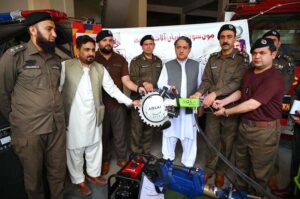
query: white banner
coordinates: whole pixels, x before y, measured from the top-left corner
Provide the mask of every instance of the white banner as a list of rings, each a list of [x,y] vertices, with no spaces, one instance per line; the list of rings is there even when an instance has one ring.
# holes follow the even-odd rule
[[[192,41],[192,49],[189,57],[198,61],[205,65],[210,54],[221,50],[217,36],[219,30],[222,25],[230,23],[236,26],[237,30],[237,37],[244,51],[249,53],[250,51],[249,33],[247,20],[239,20],[228,22],[208,23],[204,24],[182,25],[170,26],[150,27],[132,28],[110,29],[113,33],[115,41],[114,49],[125,57],[129,63],[131,59],[140,54],[142,51],[139,41],[144,35],[151,34],[155,39],[155,47],[154,54],[160,57],[165,62],[175,58],[174,40],[181,36],[188,36]]]

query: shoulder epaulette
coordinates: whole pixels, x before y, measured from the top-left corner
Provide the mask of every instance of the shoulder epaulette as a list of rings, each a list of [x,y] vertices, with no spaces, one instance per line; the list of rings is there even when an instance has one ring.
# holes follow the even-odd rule
[[[242,51],[238,51],[237,54],[243,57],[245,63],[249,63],[250,59],[249,61],[249,57],[248,53]]]
[[[132,61],[134,61],[140,57],[140,55],[135,56],[133,59],[132,57]]]
[[[212,57],[213,56],[217,56],[219,53],[220,52],[215,52],[209,55]]]
[[[292,58],[289,56],[284,54],[284,55],[281,56],[288,62],[292,62]]]
[[[250,58],[249,57],[248,53],[242,51],[238,51],[238,55],[239,54],[246,58]]]
[[[63,59],[60,55],[55,53],[54,56],[56,56],[58,58],[62,60]]]
[[[13,55],[14,55],[19,52],[24,50],[25,48],[26,50],[26,46],[24,44],[20,44],[20,45],[15,46],[7,50],[8,52],[8,54]]]

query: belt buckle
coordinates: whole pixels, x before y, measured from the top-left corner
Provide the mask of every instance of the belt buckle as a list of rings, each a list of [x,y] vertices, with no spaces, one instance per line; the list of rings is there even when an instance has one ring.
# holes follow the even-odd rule
[[[252,127],[256,127],[257,126],[256,121],[250,120],[246,120],[246,122],[245,122],[248,126]]]

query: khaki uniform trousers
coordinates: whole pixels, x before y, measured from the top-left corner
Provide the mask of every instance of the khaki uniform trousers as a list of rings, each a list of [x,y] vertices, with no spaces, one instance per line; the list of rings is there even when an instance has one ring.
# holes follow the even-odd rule
[[[228,159],[230,159],[234,142],[235,141],[238,129],[238,116],[236,115],[228,117],[229,118],[223,117],[218,117],[212,114],[207,114],[206,123],[206,133],[208,138],[215,147]],[[225,163],[219,158],[213,150],[209,148],[208,153],[208,157],[206,161],[205,170],[205,174],[209,176],[215,174],[223,176],[227,167]]]
[[[47,181],[49,185],[51,199],[63,199],[65,176],[66,178],[66,140],[65,125],[60,124],[57,121],[56,127],[54,121],[53,129],[52,133],[37,135],[23,135],[19,133],[12,132],[12,145],[15,152],[19,158],[24,170],[24,180],[25,188],[28,198],[29,199],[45,199],[45,194],[43,180],[44,173],[46,175]],[[42,169],[46,167],[46,172]]]
[[[155,128],[148,125],[143,122],[140,117],[138,111],[132,108],[131,115],[131,128],[130,145],[132,152],[137,153],[141,153],[146,154],[150,153],[153,133],[157,132],[159,128]]]
[[[278,146],[280,137],[281,129],[279,119],[273,127],[260,127],[250,126],[242,121],[239,126],[239,131],[238,138],[236,144],[236,149],[235,158],[236,166],[243,172],[248,175],[252,178],[264,188],[267,188],[267,184],[268,180],[272,173],[277,155],[278,151]],[[237,187],[241,190],[247,191],[253,194],[259,194],[261,193],[256,193],[253,189],[248,187],[248,184],[239,177],[237,177],[236,182]]]

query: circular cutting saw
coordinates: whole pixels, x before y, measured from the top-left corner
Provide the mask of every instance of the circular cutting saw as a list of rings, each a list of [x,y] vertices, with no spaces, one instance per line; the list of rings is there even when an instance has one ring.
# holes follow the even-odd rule
[[[150,126],[157,127],[162,126],[166,122],[170,120],[170,118],[177,117],[179,113],[179,107],[190,108],[196,108],[200,106],[200,102],[199,99],[181,98],[176,94],[168,93],[168,88],[164,87],[164,89],[153,92],[148,93],[141,98],[141,106],[139,109],[139,114],[143,122]]]
[[[139,110],[139,114],[141,118],[144,122],[150,126],[156,127],[161,126],[167,121],[169,120],[168,111],[165,106],[164,103],[164,99],[160,94],[159,92],[152,92],[143,96],[141,100],[141,107]]]

